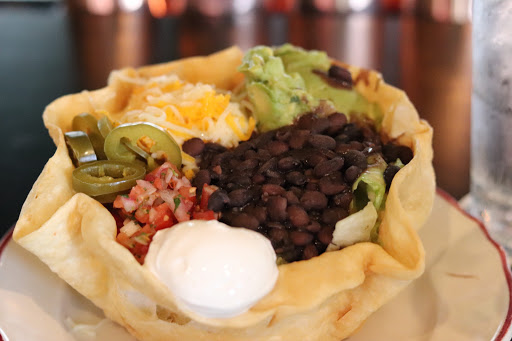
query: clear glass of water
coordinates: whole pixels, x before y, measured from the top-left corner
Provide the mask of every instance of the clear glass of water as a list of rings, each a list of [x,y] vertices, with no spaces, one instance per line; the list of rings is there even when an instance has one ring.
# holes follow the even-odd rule
[[[471,184],[469,200],[466,206],[469,212],[484,221],[492,237],[505,248],[510,257],[512,253],[512,0],[473,0],[473,78],[471,128]]]

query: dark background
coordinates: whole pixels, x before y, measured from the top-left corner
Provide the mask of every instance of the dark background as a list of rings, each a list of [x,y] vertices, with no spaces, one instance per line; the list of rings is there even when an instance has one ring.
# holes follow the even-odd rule
[[[395,8],[379,9],[374,8],[362,13],[321,13],[307,9],[284,11],[255,10],[243,15],[225,14],[210,18],[195,11],[157,19],[151,16],[147,8],[134,12],[117,11],[108,15],[91,14],[78,4],[71,8],[60,2],[20,3],[0,2],[0,123],[1,149],[0,168],[2,183],[0,214],[0,236],[16,222],[26,195],[55,148],[43,124],[41,116],[46,105],[59,96],[87,89],[91,90],[105,86],[109,71],[116,68],[162,62],[188,56],[207,54],[235,44],[245,48],[260,44],[276,45],[288,42],[310,49],[326,50],[330,56],[356,65],[379,70],[387,82],[404,89],[421,114],[435,128],[434,151],[438,186],[457,198],[468,192],[469,156],[469,121],[471,78],[470,51],[470,25],[436,19],[420,13],[403,12]]]

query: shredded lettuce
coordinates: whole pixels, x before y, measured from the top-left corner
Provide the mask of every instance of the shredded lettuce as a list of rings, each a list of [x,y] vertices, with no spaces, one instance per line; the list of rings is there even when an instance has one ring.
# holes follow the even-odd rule
[[[369,201],[365,208],[337,222],[333,234],[333,238],[330,245],[327,247],[327,251],[334,251],[356,243],[370,241],[372,240],[371,236],[377,221],[378,217],[377,211],[372,203]]]
[[[354,183],[352,187],[352,190],[354,194],[354,199],[351,205],[351,212],[357,212],[366,206],[371,201],[377,211],[381,210],[385,201],[386,193],[386,185],[383,174],[387,166],[387,164],[381,156],[377,154],[373,154],[368,157],[368,167],[359,177]]]

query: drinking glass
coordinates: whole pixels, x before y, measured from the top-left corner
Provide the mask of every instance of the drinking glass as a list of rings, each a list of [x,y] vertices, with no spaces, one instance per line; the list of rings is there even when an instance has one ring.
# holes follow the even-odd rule
[[[492,237],[505,248],[509,255],[512,255],[512,0],[473,0],[473,31],[472,35],[473,77],[471,124],[471,179],[469,200],[466,206],[469,212],[484,221]]]

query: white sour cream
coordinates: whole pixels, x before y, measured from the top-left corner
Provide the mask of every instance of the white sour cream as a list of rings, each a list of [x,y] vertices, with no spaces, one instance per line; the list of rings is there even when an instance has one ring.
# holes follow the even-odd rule
[[[235,316],[245,312],[259,300],[272,290],[278,277],[278,271],[276,263],[276,255],[269,240],[259,233],[243,228],[233,228],[215,220],[208,221],[191,220],[157,232],[150,246],[144,265],[170,289],[186,308],[205,317],[224,318]]]

